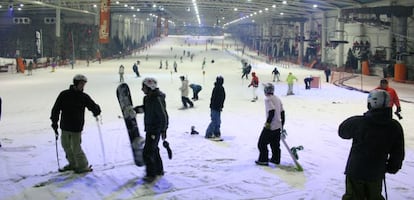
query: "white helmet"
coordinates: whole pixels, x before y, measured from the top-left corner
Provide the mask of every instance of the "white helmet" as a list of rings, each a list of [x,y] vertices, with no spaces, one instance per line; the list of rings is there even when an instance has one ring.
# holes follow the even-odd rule
[[[390,97],[387,91],[379,89],[377,89],[370,91],[370,92],[367,99],[367,105],[369,110],[389,107]]]
[[[157,82],[156,79],[155,79],[151,77],[148,77],[144,79],[142,83],[142,84],[146,86],[152,90],[154,90],[158,88],[157,86]]]
[[[267,83],[263,85],[264,87],[264,93],[267,94],[273,94],[274,92],[274,85],[271,83]]]
[[[78,74],[74,76],[73,81],[74,85],[76,85],[81,81],[87,82],[87,80],[86,76],[85,76],[81,74]]]

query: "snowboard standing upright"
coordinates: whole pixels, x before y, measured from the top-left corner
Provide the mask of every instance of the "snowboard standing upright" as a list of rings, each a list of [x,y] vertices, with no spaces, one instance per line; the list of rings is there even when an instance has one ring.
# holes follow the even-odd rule
[[[143,155],[143,148],[145,143],[145,139],[140,135],[135,115],[135,113],[130,111],[133,106],[130,91],[128,85],[125,83],[121,83],[117,88],[117,96],[123,115],[123,116],[128,132],[129,139],[131,144],[134,161],[137,166],[144,166]]]

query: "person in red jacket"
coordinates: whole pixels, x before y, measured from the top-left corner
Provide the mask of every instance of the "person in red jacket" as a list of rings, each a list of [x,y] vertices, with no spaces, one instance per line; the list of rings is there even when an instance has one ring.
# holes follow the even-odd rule
[[[247,86],[250,87],[252,86],[253,88],[253,99],[250,101],[254,102],[258,100],[258,97],[256,91],[259,85],[259,81],[258,77],[257,77],[255,72],[250,73],[252,74],[252,78],[251,83]]]
[[[399,113],[401,112],[401,110],[400,101],[398,96],[394,88],[389,87],[389,84],[387,80],[386,79],[382,79],[380,82],[380,86],[379,86],[375,89],[381,89],[387,91],[390,96],[389,108],[390,107],[392,108],[395,104],[396,108],[396,112],[395,112],[397,116],[401,119],[402,118]]]

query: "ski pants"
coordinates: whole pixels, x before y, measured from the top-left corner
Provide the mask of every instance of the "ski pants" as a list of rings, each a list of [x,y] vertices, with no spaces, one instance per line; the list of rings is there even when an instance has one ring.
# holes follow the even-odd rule
[[[371,181],[357,180],[352,178],[348,176],[346,176],[346,191],[344,195],[342,196],[342,200],[355,200],[359,199],[370,200],[384,200],[384,198],[381,193],[382,191],[382,180]]]
[[[187,103],[188,105],[189,103],[190,107],[193,107],[193,103],[188,97],[184,96],[181,97],[181,98],[183,106],[183,107],[187,108],[188,107]]]
[[[70,166],[77,169],[83,169],[88,167],[88,161],[81,147],[81,132],[73,132],[62,130],[61,139],[61,143],[66,155],[66,158],[69,163]]]
[[[272,155],[271,160],[276,162],[279,163],[280,161],[281,152],[280,147],[280,138],[281,132],[280,134],[281,129],[272,130],[264,128],[263,128],[258,141],[259,156],[258,161],[261,162],[268,162],[269,160],[268,154],[269,154],[268,148],[267,145],[270,144]]]
[[[287,95],[289,95],[293,94],[293,83],[288,83],[288,88]]]
[[[158,144],[160,140],[160,132],[151,131],[146,133],[145,143],[143,151],[143,156],[144,162],[146,166],[146,175],[148,176],[152,176],[163,175],[163,172],[164,173],[162,160],[160,156]]]
[[[213,135],[217,137],[220,137],[221,135],[220,127],[221,123],[221,111],[216,110],[212,109],[210,114],[211,118],[211,121],[206,131],[206,133],[205,137],[208,138],[213,137]]]

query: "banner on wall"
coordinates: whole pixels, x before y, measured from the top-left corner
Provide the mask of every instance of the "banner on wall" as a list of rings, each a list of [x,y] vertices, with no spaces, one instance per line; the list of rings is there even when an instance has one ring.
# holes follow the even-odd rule
[[[42,48],[41,44],[42,46],[42,36],[40,31],[38,30],[36,30],[35,33],[35,55],[36,57],[40,57],[42,54],[42,49],[40,48]]]
[[[109,43],[109,32],[110,14],[110,0],[101,0],[100,18],[99,37],[99,43]]]

